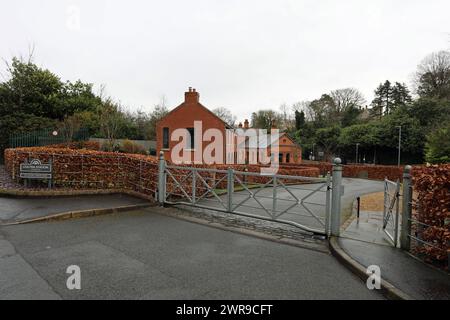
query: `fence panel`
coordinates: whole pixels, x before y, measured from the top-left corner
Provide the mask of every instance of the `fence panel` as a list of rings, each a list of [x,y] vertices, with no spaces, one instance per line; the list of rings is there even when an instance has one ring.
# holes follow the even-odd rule
[[[87,128],[82,128],[73,134],[72,138],[70,140],[63,130],[46,129],[24,133],[19,133],[10,135],[9,140],[9,145],[11,148],[24,147],[28,147],[43,146],[62,143],[69,142],[69,140],[76,141],[84,141],[89,139],[89,132]]]

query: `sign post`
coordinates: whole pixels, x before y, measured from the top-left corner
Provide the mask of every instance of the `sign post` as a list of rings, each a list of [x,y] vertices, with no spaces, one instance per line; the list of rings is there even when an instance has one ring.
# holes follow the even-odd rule
[[[26,186],[28,180],[48,180],[48,188],[51,188],[52,184],[52,164],[51,159],[48,164],[44,164],[38,159],[34,159],[29,162],[27,162],[20,164],[20,173],[19,177],[26,180],[25,181]]]

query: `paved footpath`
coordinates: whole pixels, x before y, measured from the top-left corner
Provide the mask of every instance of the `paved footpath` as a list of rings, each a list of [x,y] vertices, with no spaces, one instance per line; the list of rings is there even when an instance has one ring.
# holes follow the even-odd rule
[[[394,248],[390,246],[350,239],[340,238],[338,241],[339,246],[351,257],[365,267],[376,265],[380,267],[381,271],[381,277],[414,299],[428,300],[433,299],[450,300],[450,275],[425,264],[399,249]]]
[[[0,224],[21,221],[65,212],[94,209],[103,209],[148,203],[147,201],[126,195],[116,194],[111,195],[74,196],[66,197],[62,196],[47,198],[43,197],[37,198],[34,197],[22,198],[0,197]]]
[[[190,222],[165,215],[171,209],[154,207],[132,212],[62,221],[0,227],[2,237],[0,261],[0,299],[26,298],[101,299],[384,299],[378,292],[368,290],[365,284],[328,253],[283,244]],[[78,265],[81,269],[81,290],[69,291],[66,287],[66,268],[71,265]]]

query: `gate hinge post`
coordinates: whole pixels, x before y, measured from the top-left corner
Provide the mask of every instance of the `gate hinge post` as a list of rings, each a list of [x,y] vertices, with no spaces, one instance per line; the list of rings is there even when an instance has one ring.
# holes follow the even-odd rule
[[[158,201],[159,205],[163,206],[165,201],[166,187],[166,176],[165,171],[166,163],[164,157],[164,153],[162,150],[160,153],[158,167]]]
[[[227,210],[230,214],[233,210],[233,202],[234,182],[234,171],[232,168],[228,168],[227,173]]]
[[[412,207],[412,190],[411,173],[412,167],[408,165],[404,168],[403,179],[403,187],[402,210],[402,218],[400,238],[400,245],[401,249],[409,251],[410,249],[410,237],[411,229]]]
[[[332,236],[340,236],[341,213],[342,179],[342,160],[339,158],[335,158],[333,162],[332,177],[332,190],[331,211],[331,215],[330,219],[331,225],[330,230]]]
[[[330,225],[331,205],[331,189],[332,191],[331,182],[331,176],[330,172],[327,172],[326,180],[326,186],[325,212],[326,210],[325,219],[325,232],[327,237],[331,236],[330,235]]]

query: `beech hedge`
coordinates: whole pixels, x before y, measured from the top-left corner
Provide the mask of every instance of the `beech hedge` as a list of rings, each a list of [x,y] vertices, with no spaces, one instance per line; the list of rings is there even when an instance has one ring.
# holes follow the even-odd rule
[[[448,257],[450,253],[450,164],[442,164],[444,165],[422,166],[413,168],[413,188],[414,192],[413,211],[413,219],[418,222],[413,223],[413,235],[418,238],[428,243],[429,245],[418,242],[413,248],[416,253],[423,254],[433,262],[444,263],[448,268]]]

